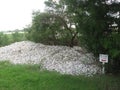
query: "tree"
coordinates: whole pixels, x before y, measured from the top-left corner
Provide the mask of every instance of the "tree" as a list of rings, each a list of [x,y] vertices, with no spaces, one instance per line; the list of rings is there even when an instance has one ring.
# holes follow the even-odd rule
[[[8,36],[9,35],[3,34],[5,33],[0,32],[0,47],[3,46],[10,44],[10,40]]]
[[[59,25],[60,27],[56,29],[60,29],[58,32],[58,34],[62,34],[59,36],[62,36],[63,34],[67,34],[62,37],[66,37],[64,36],[68,37],[69,35],[69,46],[73,47],[75,44],[75,42],[78,36],[78,32],[76,28],[75,30],[76,24],[74,21],[74,14],[73,13],[69,13],[67,9],[66,4],[64,0],[52,1],[54,0],[49,0],[45,2],[45,3],[47,7],[46,11],[49,13],[50,17],[50,18],[54,18],[50,21],[53,22],[57,23],[55,22],[58,21],[59,23]],[[56,21],[54,21],[55,19]]]
[[[29,35],[27,36],[31,35],[32,36],[34,41],[39,42],[46,44],[50,44],[65,45],[72,47],[75,45],[77,45],[78,33],[78,31],[74,28],[76,27],[76,23],[73,21],[74,17],[74,16],[71,12],[71,14],[68,12],[66,7],[65,4],[64,0],[60,0],[59,2],[56,2],[52,0],[49,0],[45,2],[46,6],[47,6],[46,8],[46,12],[42,13],[38,11],[37,12],[33,12],[33,18],[32,23],[31,30],[29,30]]]
[[[38,11],[35,12],[33,12],[33,15],[32,26],[28,28],[28,35],[29,39],[33,40],[33,41],[42,43],[47,44],[55,44],[56,40],[55,32],[57,32],[51,27],[53,27],[52,22],[50,22],[52,18],[51,19],[48,13],[42,13]]]
[[[81,41],[85,48],[86,48],[91,52],[93,52],[97,57],[99,53],[104,53],[109,54],[109,66],[108,64],[109,69],[106,71],[111,72],[117,71],[117,73],[120,69],[120,33],[120,2],[116,0],[64,0],[66,1],[66,5],[71,13],[75,13],[74,14],[76,18],[77,19],[73,19],[78,23],[78,27],[76,28],[81,34]]]

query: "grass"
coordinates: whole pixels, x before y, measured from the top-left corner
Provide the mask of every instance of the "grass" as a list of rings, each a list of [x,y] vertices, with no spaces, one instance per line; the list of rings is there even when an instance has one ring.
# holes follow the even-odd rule
[[[40,69],[39,65],[13,65],[7,62],[0,62],[0,90],[120,90],[120,77],[116,76],[95,76],[91,77],[77,76],[66,75],[62,75],[56,72],[42,71],[40,71]]]

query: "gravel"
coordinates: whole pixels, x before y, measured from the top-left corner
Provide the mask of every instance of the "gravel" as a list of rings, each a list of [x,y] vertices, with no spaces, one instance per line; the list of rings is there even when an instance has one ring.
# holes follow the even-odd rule
[[[35,43],[30,41],[23,41],[21,42],[17,42],[7,46],[3,47],[0,48],[0,61],[4,61],[7,60],[14,64],[40,64],[40,66],[44,69],[52,71],[54,70],[63,74],[80,75],[92,75],[100,73],[100,68],[95,64],[93,55],[90,53],[85,53],[83,49],[80,47],[74,46],[76,47],[71,48],[66,46],[54,46],[44,45],[39,43]]]

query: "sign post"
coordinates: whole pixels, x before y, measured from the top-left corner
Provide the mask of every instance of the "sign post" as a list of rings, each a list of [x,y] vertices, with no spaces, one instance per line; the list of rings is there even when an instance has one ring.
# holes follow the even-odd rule
[[[106,54],[99,54],[99,61],[102,62],[102,73],[105,74],[105,63],[108,63],[108,55]]]

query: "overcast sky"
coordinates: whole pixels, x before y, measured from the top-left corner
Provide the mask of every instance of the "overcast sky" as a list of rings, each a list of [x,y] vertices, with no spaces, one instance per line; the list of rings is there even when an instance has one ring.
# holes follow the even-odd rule
[[[44,6],[45,8],[44,1],[46,0],[0,0],[0,31],[6,31],[18,29],[22,29],[28,25],[31,24],[32,18],[32,12],[33,10],[37,10],[44,11]],[[117,0],[119,1],[120,1],[120,0]]]
[[[31,24],[32,18],[32,11],[34,10],[38,10],[43,11],[45,6],[44,3],[45,0],[0,0],[0,31],[5,31],[18,29],[22,29],[27,25]]]

